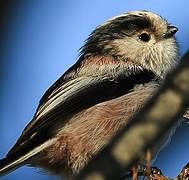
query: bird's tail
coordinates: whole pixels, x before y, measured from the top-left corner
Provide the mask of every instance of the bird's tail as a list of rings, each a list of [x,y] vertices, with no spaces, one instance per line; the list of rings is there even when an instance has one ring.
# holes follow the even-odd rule
[[[55,143],[55,138],[53,138],[40,145],[36,147],[32,150],[20,156],[17,155],[20,153],[15,153],[11,154],[5,158],[0,160],[0,177],[2,177],[19,168],[20,167],[25,165],[29,163],[27,162],[30,162],[31,157],[35,156],[37,154],[43,150],[44,149],[50,146]]]
[[[20,167],[26,164],[25,161],[26,163],[26,159],[22,157],[18,158],[18,159],[11,156],[9,156],[5,158],[0,160],[0,177],[4,176],[15,170]]]

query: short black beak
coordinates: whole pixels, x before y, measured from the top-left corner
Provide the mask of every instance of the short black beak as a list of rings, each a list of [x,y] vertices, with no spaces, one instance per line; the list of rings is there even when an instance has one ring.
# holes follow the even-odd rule
[[[178,30],[178,28],[174,26],[169,26],[167,27],[167,31],[163,36],[163,38],[168,38],[173,36]]]

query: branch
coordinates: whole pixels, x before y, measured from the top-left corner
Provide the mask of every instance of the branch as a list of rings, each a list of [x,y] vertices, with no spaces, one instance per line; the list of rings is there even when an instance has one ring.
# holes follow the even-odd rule
[[[185,166],[184,166],[182,170],[178,176],[174,178],[170,178],[162,175],[155,175],[157,174],[150,176],[150,180],[188,180],[189,176],[189,163]]]
[[[189,51],[182,59],[178,67],[171,73],[167,77],[163,85],[159,90],[153,97],[145,106],[120,133],[114,137],[110,144],[106,146],[103,150],[96,155],[80,173],[74,180],[106,180],[104,179],[112,180],[119,179],[121,174],[129,170],[131,166],[135,164],[140,158],[145,156],[146,151],[155,145],[166,133],[173,125],[177,123],[179,118],[181,118],[189,104]]]

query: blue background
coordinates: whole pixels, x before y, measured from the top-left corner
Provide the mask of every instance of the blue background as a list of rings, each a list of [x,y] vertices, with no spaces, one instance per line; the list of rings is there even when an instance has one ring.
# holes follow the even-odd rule
[[[20,135],[23,129],[32,118],[41,96],[52,83],[75,62],[78,57],[78,49],[82,46],[84,41],[95,27],[103,23],[108,19],[114,16],[130,11],[143,9],[155,12],[163,16],[171,23],[180,28],[176,35],[180,46],[182,56],[189,48],[189,27],[188,23],[189,15],[188,9],[189,5],[189,0],[156,0],[158,1],[146,0],[141,1],[133,0],[97,0],[93,1],[85,0],[66,0],[28,0],[18,2],[9,16],[8,28],[4,36],[4,41],[0,42],[1,46],[0,51],[1,64],[0,111],[0,157],[2,159]],[[161,152],[156,161],[155,165],[161,168],[166,175],[173,177],[177,175],[189,159],[189,145],[188,141],[189,137],[189,125],[182,125],[177,131],[170,144]],[[48,176],[38,169],[26,167],[22,167],[14,172],[2,178],[2,180],[10,180],[23,179],[31,180],[35,179],[46,180],[50,179],[55,180],[57,177]]]

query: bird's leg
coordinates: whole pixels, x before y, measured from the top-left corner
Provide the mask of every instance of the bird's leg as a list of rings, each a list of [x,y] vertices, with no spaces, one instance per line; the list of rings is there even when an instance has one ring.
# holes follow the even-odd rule
[[[147,165],[146,172],[149,180],[149,177],[151,173],[151,162],[152,158],[150,149],[148,149],[146,155],[146,159]]]
[[[147,166],[143,165],[140,164],[139,167],[140,167],[139,176],[148,177],[148,180],[164,180],[168,178],[164,176],[159,168],[150,166],[150,168],[148,164]]]
[[[147,177],[148,173],[147,175],[147,167],[146,165],[138,164],[134,166],[133,166],[132,170],[128,171],[124,174],[122,175],[120,179],[126,180],[125,179],[133,177],[133,179],[137,179],[139,175],[140,176],[143,176],[144,178]],[[158,175],[162,175],[161,170],[156,167],[150,167],[150,179],[152,179],[151,177],[156,174]]]
[[[148,178],[148,180],[156,180],[154,179],[159,180],[163,180],[168,178],[166,177],[162,174],[161,170],[156,167],[151,167],[151,163],[152,159],[151,151],[152,150],[148,149],[146,155],[147,166],[146,169],[146,174]]]
[[[163,175],[161,171],[161,170],[156,167],[150,167],[150,175],[148,177],[150,180],[188,180],[189,178],[189,162],[182,170],[178,176],[174,178],[170,178]],[[147,177],[147,166],[140,164],[136,165],[138,166],[135,165],[135,167],[136,169],[132,168],[134,170],[126,171],[128,172],[124,174],[120,179],[121,180],[125,180],[125,179],[133,177],[134,180],[135,178],[135,176],[133,172],[134,171],[137,169],[137,174],[138,175],[137,177],[138,179],[138,176],[143,176],[144,177],[143,179],[145,179],[146,176]]]
[[[138,180],[138,166],[136,165],[134,165],[132,169],[132,174],[133,180]]]
[[[144,178],[147,177],[148,179],[149,180],[167,180],[167,177],[162,174],[161,170],[156,167],[152,167],[151,164],[151,162],[152,158],[150,149],[148,149],[146,155],[146,160],[147,164],[146,165],[138,164],[133,166],[132,170],[128,171],[122,176],[121,175],[121,179],[126,179],[132,177],[133,179],[134,180],[138,180],[138,176],[143,176]]]

